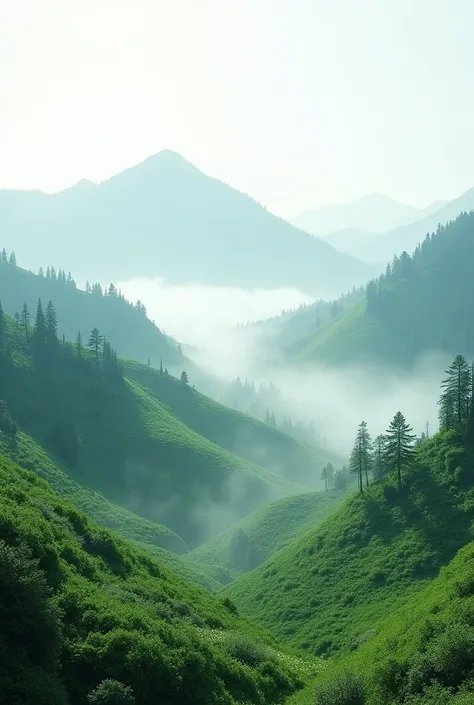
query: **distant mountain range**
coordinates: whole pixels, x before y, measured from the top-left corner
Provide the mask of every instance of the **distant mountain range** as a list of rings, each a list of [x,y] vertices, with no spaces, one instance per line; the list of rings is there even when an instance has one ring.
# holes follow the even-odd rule
[[[303,212],[289,221],[296,226],[333,244],[333,246],[338,247],[336,243],[340,239],[337,234],[341,231],[351,230],[377,234],[421,219],[435,212],[446,205],[447,201],[437,201],[422,209],[399,202],[381,193],[373,193],[356,200],[352,203],[336,205],[326,205],[314,210]],[[333,234],[337,235],[333,242]]]
[[[427,233],[436,231],[438,224],[444,225],[453,220],[463,211],[468,212],[474,208],[474,187],[452,201],[437,201],[422,210],[400,203],[381,194],[372,194],[352,203],[339,206],[326,206],[297,216],[292,222],[324,240],[338,250],[368,263],[384,264],[405,250],[410,254]]]
[[[59,193],[50,195],[37,191],[0,191],[0,218],[1,246],[15,252],[27,267],[36,268],[45,261],[61,263],[71,262],[75,279],[91,278],[105,283],[137,277],[161,277],[173,284],[197,283],[248,288],[270,288],[295,287],[312,295],[333,297],[357,284],[363,283],[375,273],[372,267],[334,249],[328,244],[309,235],[269,212],[250,197],[205,174],[174,152],[164,151],[100,184],[83,181]]]

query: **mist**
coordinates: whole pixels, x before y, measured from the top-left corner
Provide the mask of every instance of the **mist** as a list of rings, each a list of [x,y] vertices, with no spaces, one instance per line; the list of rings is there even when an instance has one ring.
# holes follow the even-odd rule
[[[274,410],[280,422],[283,416],[315,425],[318,437],[323,438],[325,447],[346,459],[350,452],[359,422],[366,420],[373,438],[386,430],[395,413],[400,409],[418,435],[429,425],[430,433],[438,429],[437,402],[444,371],[451,360],[435,351],[420,357],[410,371],[395,369],[379,364],[370,366],[348,365],[343,367],[317,366],[291,366],[284,358],[266,357],[263,344],[268,334],[257,325],[248,327],[238,325],[277,315],[284,309],[291,309],[312,301],[301,292],[293,289],[243,291],[238,289],[197,285],[169,286],[161,279],[142,279],[121,283],[120,287],[127,297],[144,301],[150,318],[155,319],[161,328],[184,344],[195,346],[188,354],[204,369],[225,380],[249,378],[257,384],[274,383],[281,394],[281,402]]]

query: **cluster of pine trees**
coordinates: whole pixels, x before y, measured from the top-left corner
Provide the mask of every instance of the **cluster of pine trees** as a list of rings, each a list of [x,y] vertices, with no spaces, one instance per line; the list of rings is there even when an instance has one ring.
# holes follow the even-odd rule
[[[386,433],[378,435],[373,442],[366,423],[362,421],[359,425],[350,460],[350,471],[357,475],[360,493],[370,485],[369,476],[378,479],[392,471],[396,471],[398,488],[401,489],[403,472],[412,464],[414,447],[429,436],[429,424],[418,439],[402,413],[398,411],[394,416]],[[446,371],[446,377],[441,383],[441,394],[438,401],[440,429],[444,430],[465,426],[474,409],[474,364],[469,364],[463,355],[458,354]]]
[[[14,315],[17,328],[22,331],[26,339],[31,345],[36,356],[52,361],[54,358],[51,354],[59,343],[58,324],[56,310],[52,301],[48,302],[45,310],[40,298],[38,301],[34,323],[31,325],[31,317],[29,309],[26,303],[23,304],[21,312]],[[93,365],[97,371],[110,376],[122,376],[121,369],[116,352],[97,328],[93,328],[84,346],[81,331],[78,332],[74,346],[62,336],[62,345],[72,353],[85,362]],[[0,349],[8,355],[8,350],[5,333],[5,319],[2,306],[0,301]]]
[[[350,480],[348,467],[344,464],[340,469],[335,469],[332,463],[330,462],[322,468],[321,475],[321,479],[325,484],[326,491],[331,488],[338,490],[341,489],[345,489],[348,485]]]

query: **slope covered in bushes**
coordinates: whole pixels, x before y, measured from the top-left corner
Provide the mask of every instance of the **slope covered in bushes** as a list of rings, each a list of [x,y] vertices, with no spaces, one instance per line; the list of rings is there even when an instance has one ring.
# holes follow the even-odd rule
[[[101,529],[73,507],[58,498],[36,474],[18,468],[2,457],[0,461],[0,686],[2,701],[9,704],[32,703],[39,705],[86,705],[92,703],[127,703],[139,705],[154,705],[158,702],[173,705],[261,705],[277,703],[300,686],[314,665],[285,654],[267,637],[236,617],[231,603],[210,596],[206,591],[191,585],[105,529]]]

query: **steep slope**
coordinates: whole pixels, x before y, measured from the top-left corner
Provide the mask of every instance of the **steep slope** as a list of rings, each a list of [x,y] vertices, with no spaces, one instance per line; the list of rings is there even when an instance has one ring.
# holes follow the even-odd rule
[[[195,545],[230,525],[266,501],[298,490],[298,486],[221,448],[189,428],[165,406],[134,382],[109,369],[93,356],[52,339],[41,342],[30,327],[27,334],[10,320],[7,324],[0,365],[0,398],[5,400],[10,413],[22,429],[51,451],[62,458],[76,480],[101,492],[109,499],[153,521],[168,526],[190,545]]]
[[[315,705],[315,691],[319,694],[316,705],[332,703],[343,682],[355,682],[353,674],[362,682],[366,697],[362,702],[366,705],[377,705],[394,702],[398,705],[470,705],[474,700],[472,674],[474,663],[474,616],[473,603],[474,581],[474,543],[469,543],[459,551],[451,562],[440,570],[440,574],[424,588],[412,595],[402,607],[387,615],[375,629],[369,630],[348,655],[334,662],[322,672],[321,677],[290,699],[292,705]]]
[[[225,449],[251,462],[266,468],[277,475],[281,475],[294,482],[311,487],[321,487],[320,473],[323,466],[330,462],[339,465],[343,460],[327,450],[307,446],[271,426],[217,403],[169,375],[160,374],[158,370],[126,360],[124,367],[126,376],[138,383],[164,404],[189,428]]]
[[[398,494],[392,477],[372,485],[366,493],[351,498],[336,512],[253,571],[239,578],[225,590],[244,614],[250,616],[293,644],[317,654],[331,654],[348,651],[414,592],[421,589],[438,574],[439,568],[449,562],[460,547],[472,540],[473,484],[472,457],[462,446],[455,431],[437,435],[419,448],[415,464],[406,474],[406,489]]]
[[[336,251],[329,245],[310,236],[270,213],[251,198],[204,174],[177,154],[164,151],[98,185],[77,186],[52,196],[35,192],[0,192],[0,229],[5,248],[14,250],[28,268],[35,268],[46,260],[59,262],[74,261],[75,275],[80,278],[126,280],[136,277],[162,277],[173,284],[194,283],[241,287],[277,288],[289,286],[320,295],[334,295],[356,283],[363,283],[371,274],[370,267]]]
[[[279,702],[302,684],[300,674],[307,670],[306,662],[284,653],[263,633],[252,630],[248,623],[234,616],[230,602],[223,602],[178,577],[158,563],[98,526],[58,497],[33,473],[22,470],[0,457],[0,609],[2,616],[0,631],[0,683],[3,702],[42,705],[85,705],[92,702],[149,705],[164,701],[170,705],[268,705]]]
[[[32,316],[36,309],[38,297],[46,304],[50,299],[54,302],[59,322],[61,335],[63,332],[68,340],[75,340],[78,332],[82,334],[85,344],[91,330],[96,327],[102,332],[121,356],[131,358],[145,362],[149,359],[154,366],[159,366],[161,358],[168,369],[184,369],[195,372],[195,365],[182,354],[177,343],[166,335],[148,319],[145,313],[117,295],[105,296],[98,292],[88,293],[77,288],[73,282],[66,283],[56,278],[36,275],[20,267],[2,263],[0,267],[0,298],[4,311],[12,316],[26,303]]]
[[[326,205],[316,209],[304,212],[293,218],[290,222],[308,232],[326,239],[329,234],[349,228],[362,231],[377,233],[392,229],[421,218],[424,214],[423,209],[399,202],[381,193],[372,193],[350,203],[335,205]]]
[[[351,255],[367,262],[378,262],[385,263],[391,261],[393,257],[404,250],[411,252],[423,239],[427,233],[435,231],[439,224],[444,225],[457,218],[461,212],[470,211],[474,208],[474,188],[472,188],[458,198],[451,201],[438,210],[417,221],[380,234],[365,245],[351,249]]]
[[[474,261],[474,213],[461,215],[454,221],[426,238],[410,258],[405,252],[379,279],[368,283],[365,299],[346,310],[305,337],[287,347],[286,352],[288,358],[302,362],[314,361],[332,364],[383,361],[404,366],[412,364],[420,353],[438,351],[451,355],[459,352],[472,357],[474,353],[473,289],[471,284]]]
[[[195,549],[186,556],[186,562],[192,561],[198,564],[209,564],[224,567],[235,577],[255,568],[270,556],[286,546],[297,536],[314,527],[328,514],[340,505],[347,493],[341,490],[330,490],[303,494],[284,498],[268,504],[245,518],[233,527]]]

